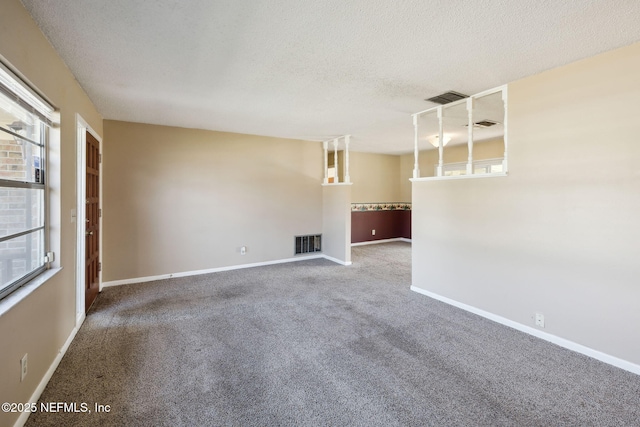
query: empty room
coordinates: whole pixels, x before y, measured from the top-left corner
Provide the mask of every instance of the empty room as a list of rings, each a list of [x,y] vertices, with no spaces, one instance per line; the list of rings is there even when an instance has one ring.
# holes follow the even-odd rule
[[[570,2],[352,2],[116,0],[3,0],[0,23],[0,426],[241,426],[640,425],[640,130],[640,3],[629,0]]]

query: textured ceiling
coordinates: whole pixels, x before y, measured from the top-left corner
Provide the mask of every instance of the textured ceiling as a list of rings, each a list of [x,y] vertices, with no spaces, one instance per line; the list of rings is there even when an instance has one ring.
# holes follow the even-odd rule
[[[21,0],[106,119],[110,119],[311,140],[320,140],[351,133],[353,150],[388,153],[412,151],[413,131],[410,114],[436,105],[423,100],[448,90],[471,94],[640,40],[640,0],[531,1],[489,0],[407,0],[401,1],[359,0]]]

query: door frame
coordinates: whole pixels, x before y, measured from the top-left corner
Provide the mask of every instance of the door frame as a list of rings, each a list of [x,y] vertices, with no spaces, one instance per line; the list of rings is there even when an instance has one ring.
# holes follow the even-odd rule
[[[86,248],[85,229],[86,211],[85,207],[86,187],[86,133],[89,132],[92,136],[98,140],[100,153],[103,151],[103,144],[102,137],[84,120],[80,114],[76,114],[76,127],[77,131],[76,140],[76,205],[74,211],[71,212],[71,221],[76,223],[76,269],[75,273],[76,279],[76,326],[80,326],[84,320],[85,316],[85,273],[86,265],[85,252]],[[100,181],[99,179],[99,205],[102,210],[103,203],[103,165],[100,161],[99,166]],[[99,262],[102,263],[102,255],[103,239],[99,239]],[[99,292],[102,292],[102,271],[100,271],[98,276],[99,284]],[[99,217],[99,229],[102,230],[103,216]]]

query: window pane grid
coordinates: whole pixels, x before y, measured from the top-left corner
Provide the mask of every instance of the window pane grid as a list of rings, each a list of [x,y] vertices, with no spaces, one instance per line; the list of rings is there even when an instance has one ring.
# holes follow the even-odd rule
[[[28,230],[22,232],[16,233],[10,235],[6,235],[2,237],[0,237],[0,242],[2,242],[21,236],[40,230],[44,230],[44,226],[40,227],[39,227]]]
[[[10,95],[21,92],[19,80],[7,74],[4,67],[0,67],[0,299],[5,297],[46,269],[45,259],[46,245],[45,203],[46,191],[44,178],[46,148],[48,137],[48,127],[43,120],[47,120],[38,109],[41,105],[34,106],[31,102],[33,97],[22,98]]]
[[[6,180],[36,183],[44,183],[43,164],[43,147],[38,144],[34,144],[7,133],[0,132],[0,180]],[[0,185],[4,185],[1,181]]]
[[[44,250],[43,245],[44,229],[39,230],[20,236],[11,239],[0,243],[0,289],[10,286],[14,282],[31,273],[32,271],[44,266]]]
[[[5,188],[29,188],[40,189],[44,190],[45,188],[44,184],[30,182],[18,181],[5,180],[0,178],[0,187]]]
[[[435,146],[437,152],[435,158],[434,177],[458,177],[478,175],[506,175],[507,169],[507,86],[502,86],[459,100],[413,114],[414,138],[414,163],[413,178],[421,178],[421,164],[434,165],[434,156],[425,156],[428,160],[420,161],[420,153]],[[486,165],[483,160],[476,159],[484,159],[488,152],[493,157],[500,156],[500,165]],[[459,162],[465,158],[468,160],[460,167],[451,168],[452,162]]]
[[[4,133],[2,135],[6,134],[11,135],[11,137],[17,138],[22,141],[41,147],[43,146],[42,144],[36,141],[30,139],[24,136],[9,129],[6,129],[1,123],[0,125],[0,132]]]
[[[0,237],[4,237],[21,233],[25,231],[44,226],[44,190],[40,189],[10,188],[0,187]]]

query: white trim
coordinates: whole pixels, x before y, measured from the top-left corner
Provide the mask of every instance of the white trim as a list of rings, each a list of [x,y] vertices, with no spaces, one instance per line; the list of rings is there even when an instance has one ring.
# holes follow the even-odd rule
[[[499,87],[487,90],[447,104],[441,105],[416,113],[412,114],[414,129],[414,166],[413,179],[420,179],[418,158],[419,154],[418,147],[419,140],[418,135],[418,117],[435,112],[437,113],[439,131],[437,136],[438,140],[438,162],[435,168],[437,178],[444,177],[445,168],[443,163],[444,157],[444,146],[447,142],[445,138],[443,123],[445,109],[449,109],[458,105],[464,105],[468,115],[468,156],[466,164],[463,169],[467,174],[459,176],[467,178],[473,177],[473,148],[474,144],[473,135],[473,108],[474,100],[491,95],[498,94],[502,94],[504,114],[503,123],[504,121],[504,152],[502,162],[504,177],[508,171],[507,164],[507,149],[508,145],[507,138],[508,133],[507,129],[508,111],[507,92],[508,86],[504,85]],[[433,146],[433,141],[429,141]]]
[[[508,319],[503,317],[483,310],[425,290],[412,285],[410,289],[413,291],[459,308],[520,331],[534,336],[565,348],[574,351],[635,374],[640,375],[640,365],[624,360],[560,337]]]
[[[412,241],[411,239],[403,238],[392,238],[388,239],[383,239],[368,241],[353,243],[351,243],[351,246],[360,246],[367,245],[384,243],[401,241],[411,243]]]
[[[84,200],[86,192],[86,132],[89,132],[99,143],[99,150],[102,154],[103,145],[102,138],[84,119],[80,114],[76,114],[76,163],[77,167],[76,174],[76,273],[76,318],[83,318],[85,310],[85,271],[86,267],[85,258],[85,237],[84,239],[86,213]],[[103,205],[103,182],[102,175],[103,167],[101,162],[99,168],[100,177],[99,186],[99,205],[101,209]],[[102,263],[103,245],[103,234],[101,231],[99,245],[99,262]],[[103,289],[102,278],[102,272],[99,272],[99,291]],[[102,215],[99,220],[99,230],[103,230]]]
[[[443,164],[442,171],[443,173],[451,171],[463,171],[466,173],[463,175],[469,177],[473,175],[476,175],[475,170],[476,167],[499,166],[503,166],[504,158],[489,158],[491,159],[475,160],[470,164],[467,162],[457,162],[447,163]],[[434,173],[437,173],[437,166],[434,165]],[[472,166],[473,168],[471,173],[469,173],[469,166]],[[505,173],[503,172],[494,172],[491,174],[501,173]]]
[[[324,163],[324,174],[323,183],[326,184],[328,183],[328,141],[323,141],[323,145]]]
[[[412,182],[434,181],[437,180],[445,180],[468,179],[486,178],[499,177],[505,177],[509,174],[505,172],[499,172],[497,173],[491,173],[472,175],[445,176],[422,177],[420,178],[410,178],[409,180]]]
[[[75,219],[76,223],[76,243],[75,247],[76,251],[75,273],[76,285],[76,318],[79,318],[84,311],[84,295],[85,241],[83,237],[84,231],[82,228],[85,222],[86,213],[84,207],[83,201],[85,192],[86,178],[84,170],[86,165],[85,148],[85,134],[87,123],[76,113],[76,202],[75,206],[76,210],[76,215]],[[66,215],[63,214],[63,220]]]
[[[83,312],[76,317],[76,327],[79,328],[83,323],[86,318],[86,314]]]
[[[11,66],[5,64],[5,62],[0,60],[0,82],[11,91],[21,98],[33,108],[52,122],[54,122],[55,117],[54,116],[55,109],[51,102],[50,102],[36,90],[35,91],[34,86],[21,77],[20,73],[15,72]]]
[[[328,260],[339,264],[344,266],[348,266],[352,265],[352,262],[350,261],[343,261],[333,257],[326,255],[322,255],[322,257]]]
[[[73,329],[65,342],[59,351],[56,357],[34,391],[28,403],[37,403],[40,397],[51,378],[68,349],[80,328],[80,324],[77,324]],[[27,421],[30,414],[29,412],[23,412],[19,417],[13,427],[22,427]]]
[[[318,255],[301,256],[293,258],[262,262],[221,267],[208,269],[189,271],[142,277],[103,282],[103,287],[109,287],[130,284],[161,280],[177,277],[185,277],[234,270],[292,262],[307,260],[312,259],[324,258],[331,259],[325,255],[317,254]]]
[[[43,101],[50,106],[55,110],[54,103],[50,101],[48,97],[38,89],[36,85],[31,82],[27,77],[16,68],[0,53],[0,62],[3,67],[19,79],[31,91],[38,97]],[[54,122],[59,125],[59,118],[58,116]],[[53,112],[57,113],[56,111]]]
[[[324,186],[349,186],[354,184],[350,182],[339,182],[337,183],[324,183],[320,185]]]
[[[456,101],[441,105],[417,112],[418,113],[412,113],[411,116],[418,116],[429,112],[434,111],[443,106],[450,107],[455,106],[459,104],[466,103],[468,98],[476,98],[485,96],[500,92],[507,90],[508,85],[502,85],[497,87],[493,88],[471,95],[466,98],[461,99]]]

